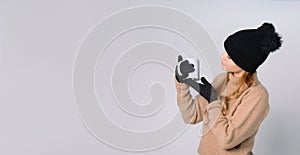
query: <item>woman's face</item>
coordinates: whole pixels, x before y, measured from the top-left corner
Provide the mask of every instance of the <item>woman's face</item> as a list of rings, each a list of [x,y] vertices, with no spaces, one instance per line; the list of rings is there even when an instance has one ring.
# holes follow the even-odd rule
[[[227,72],[239,73],[243,71],[244,70],[240,68],[240,67],[236,65],[227,53],[226,50],[221,56],[222,60],[221,62],[223,70]]]

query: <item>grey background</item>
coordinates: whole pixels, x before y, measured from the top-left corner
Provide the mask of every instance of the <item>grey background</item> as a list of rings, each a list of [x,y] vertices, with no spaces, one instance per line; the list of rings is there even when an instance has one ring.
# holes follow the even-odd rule
[[[194,18],[205,27],[215,41],[221,55],[223,51],[223,40],[231,33],[243,28],[253,28],[258,26],[264,21],[271,21],[283,36],[284,44],[278,53],[273,53],[263,65],[258,70],[260,80],[269,89],[271,110],[267,118],[263,123],[257,136],[254,150],[254,154],[296,154],[299,149],[299,137],[300,125],[297,120],[300,116],[297,98],[300,74],[297,68],[300,64],[298,60],[299,55],[298,48],[298,41],[300,22],[299,16],[300,2],[296,1],[264,1],[238,2],[234,1],[224,2],[174,1],[143,1],[139,0],[105,1],[72,1],[68,0],[40,1],[35,0],[25,1],[15,1],[1,0],[0,5],[0,122],[0,154],[14,155],[19,154],[28,154],[32,155],[45,154],[134,154],[137,153],[115,149],[101,142],[90,133],[83,124],[77,111],[72,91],[72,71],[75,58],[79,45],[88,31],[100,21],[114,12],[130,7],[144,5],[156,5],[172,7],[187,13]],[[162,148],[153,151],[138,153],[139,154],[195,154],[200,140],[200,125],[190,126],[178,139]]]

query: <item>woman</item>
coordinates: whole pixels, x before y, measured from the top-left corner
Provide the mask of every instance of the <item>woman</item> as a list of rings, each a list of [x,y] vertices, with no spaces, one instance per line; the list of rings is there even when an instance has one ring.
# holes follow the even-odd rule
[[[177,100],[183,119],[185,123],[194,124],[203,121],[203,135],[197,152],[202,155],[251,155],[254,143],[255,136],[258,131],[260,125],[269,112],[268,93],[267,89],[261,84],[257,78],[257,69],[266,59],[270,53],[279,49],[282,43],[281,38],[275,31],[274,26],[269,23],[265,23],[257,29],[247,29],[239,31],[229,36],[224,43],[225,51],[222,55],[222,69],[227,72],[215,77],[211,85],[203,76],[201,79],[202,84],[188,78],[188,74],[194,71],[193,65],[186,60],[182,61],[182,56],[177,57],[181,65],[177,65],[175,71],[177,95]],[[199,94],[193,99],[189,90],[189,86],[196,90]]]

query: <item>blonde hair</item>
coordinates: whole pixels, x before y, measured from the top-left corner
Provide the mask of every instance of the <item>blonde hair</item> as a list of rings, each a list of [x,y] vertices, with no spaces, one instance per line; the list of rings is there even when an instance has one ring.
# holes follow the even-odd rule
[[[257,85],[257,84],[254,79],[257,73],[255,71],[254,73],[244,72],[242,76],[240,81],[240,85],[237,89],[236,91],[229,95],[224,97],[222,104],[222,114],[225,115],[227,114],[228,106],[228,101],[234,99],[238,98],[244,91],[245,90],[250,87],[253,86]],[[228,80],[229,82],[229,74],[233,74],[228,72],[227,71],[225,85],[226,87]]]

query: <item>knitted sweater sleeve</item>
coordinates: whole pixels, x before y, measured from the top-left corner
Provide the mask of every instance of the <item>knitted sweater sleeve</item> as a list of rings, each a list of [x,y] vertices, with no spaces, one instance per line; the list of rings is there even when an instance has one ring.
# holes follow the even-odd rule
[[[202,96],[198,95],[193,99],[192,95],[190,94],[190,90],[189,86],[183,83],[178,83],[176,79],[175,79],[177,94],[177,100],[178,106],[180,110],[182,117],[185,123],[190,124],[195,124],[201,122],[203,119],[204,114],[204,110],[206,109],[207,102]]]
[[[261,123],[268,113],[269,111],[268,97],[268,93],[266,89],[262,86],[258,85],[247,90],[242,98],[240,103],[235,112],[230,116],[223,116],[221,113],[221,105],[219,100],[215,101],[207,106],[208,116],[210,123],[210,127],[218,142],[221,147],[225,149],[229,149],[233,148],[241,143],[251,136],[256,133]]]

